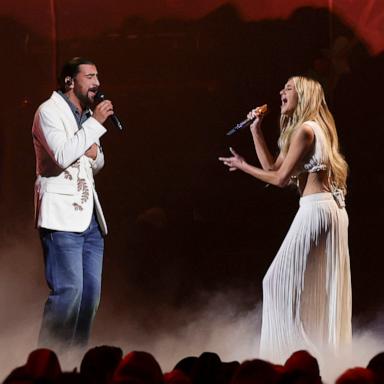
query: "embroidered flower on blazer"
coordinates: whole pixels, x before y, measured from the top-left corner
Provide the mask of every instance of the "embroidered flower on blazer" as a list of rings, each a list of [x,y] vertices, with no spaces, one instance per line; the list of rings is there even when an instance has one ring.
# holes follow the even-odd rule
[[[77,188],[79,192],[82,191],[81,200],[82,205],[84,203],[88,200],[89,196],[89,190],[85,179],[81,178],[78,177],[77,184]]]
[[[87,183],[85,179],[79,177],[80,169],[80,159],[77,160],[77,161],[73,163],[70,167],[74,168],[78,170],[77,179],[77,188],[78,192],[82,192],[81,195],[81,199],[79,204],[74,202],[72,205],[76,211],[81,211],[84,209],[83,208],[80,204],[84,204],[89,198],[89,189]],[[72,176],[66,169],[64,172],[64,177],[70,180],[72,180]]]
[[[73,204],[72,204],[76,212],[77,211],[82,211],[83,209],[84,208],[80,205],[74,202]]]
[[[74,179],[72,177],[72,176],[68,170],[64,170],[64,178],[70,180]]]

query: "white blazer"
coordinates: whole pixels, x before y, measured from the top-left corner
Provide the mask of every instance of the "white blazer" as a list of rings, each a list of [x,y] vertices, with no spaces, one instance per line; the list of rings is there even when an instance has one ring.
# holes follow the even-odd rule
[[[35,218],[37,227],[63,231],[82,232],[89,226],[94,208],[103,234],[107,234],[107,226],[95,188],[93,175],[97,173],[104,165],[104,156],[99,147],[95,161],[84,155],[85,151],[95,143],[100,146],[99,138],[107,131],[94,117],[88,118],[79,129],[72,111],[68,104],[59,93],[53,92],[52,96],[39,107],[35,114],[32,130],[36,159],[35,206]]]

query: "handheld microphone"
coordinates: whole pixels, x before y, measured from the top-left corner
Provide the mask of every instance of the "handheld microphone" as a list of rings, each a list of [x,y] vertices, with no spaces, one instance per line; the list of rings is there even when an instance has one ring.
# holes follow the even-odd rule
[[[235,126],[229,131],[225,134],[228,136],[230,136],[232,135],[238,131],[247,127],[249,127],[256,118],[256,116],[252,118],[248,118],[242,121]]]
[[[253,118],[248,118],[244,120],[239,123],[229,131],[228,131],[226,135],[229,136],[233,135],[235,133],[240,130],[250,126],[255,119],[262,116],[268,111],[268,107],[267,104],[265,104],[261,106],[256,108],[256,116],[252,117]]]
[[[112,122],[118,129],[122,131],[123,130],[123,126],[119,119],[115,113],[114,113],[108,118],[110,118]],[[94,98],[94,99],[96,102],[100,102],[106,99],[105,95],[101,92],[99,91],[98,90]]]

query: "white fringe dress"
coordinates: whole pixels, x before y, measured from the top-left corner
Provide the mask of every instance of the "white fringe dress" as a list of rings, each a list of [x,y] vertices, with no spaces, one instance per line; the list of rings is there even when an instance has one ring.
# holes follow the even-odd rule
[[[260,344],[260,358],[277,363],[283,362],[296,350],[305,349],[317,356],[322,352],[337,351],[341,345],[351,342],[351,285],[348,243],[348,217],[345,208],[340,208],[331,193],[317,193],[301,197],[300,207],[278,252],[263,280],[263,301],[262,326]],[[320,127],[314,122],[305,122],[313,128],[315,135],[315,149],[302,169],[308,172],[315,172],[326,168],[327,161],[323,149],[324,138]]]

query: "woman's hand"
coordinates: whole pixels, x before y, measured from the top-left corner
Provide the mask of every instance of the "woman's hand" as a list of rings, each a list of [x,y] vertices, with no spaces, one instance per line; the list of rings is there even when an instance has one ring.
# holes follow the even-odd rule
[[[250,126],[251,131],[255,131],[261,128],[261,122],[264,116],[264,115],[267,111],[267,105],[262,105],[264,106],[258,107],[249,112],[247,116],[248,119],[255,119]]]
[[[229,171],[234,171],[238,169],[242,170],[245,164],[246,165],[247,164],[244,158],[242,157],[238,154],[230,147],[229,149],[233,156],[231,157],[219,157],[219,160],[223,162],[223,164],[229,167]]]

